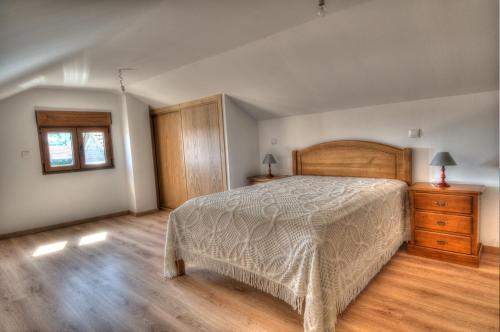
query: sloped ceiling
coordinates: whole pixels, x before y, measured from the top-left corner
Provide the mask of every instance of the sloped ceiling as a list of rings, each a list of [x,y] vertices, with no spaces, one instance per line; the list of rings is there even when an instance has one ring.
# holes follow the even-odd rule
[[[77,46],[60,48],[72,54],[52,55],[46,50],[44,63],[55,62],[40,70],[30,57],[21,58],[18,48],[29,54],[30,49],[21,47],[25,44],[16,38],[8,39],[15,47],[0,51],[0,90],[6,95],[13,92],[6,91],[23,83],[14,79],[22,73],[24,81],[43,76],[43,85],[71,85],[64,82],[64,70],[87,68],[88,80],[80,86],[117,89],[116,68],[134,66],[137,70],[126,73],[127,89],[154,106],[163,106],[222,92],[229,94],[238,103],[259,119],[427,98],[498,89],[498,0],[329,0],[327,16],[320,18],[314,16],[314,0],[240,1],[153,1],[139,2],[115,2],[116,10],[101,8],[114,18],[109,22],[98,17],[88,20],[88,15],[104,5],[96,1],[75,13],[84,30],[68,31],[72,38],[54,38],[51,45],[77,40]],[[30,24],[34,30],[45,24],[41,21]],[[55,11],[50,16],[57,21],[62,13]],[[53,32],[47,31],[43,37],[53,37]],[[0,32],[1,41],[7,37]]]
[[[28,1],[12,0],[1,0],[0,5],[0,99],[19,91],[26,87],[41,85],[118,89],[117,68],[137,68],[126,74],[126,82],[130,84],[231,49],[315,18],[315,9],[313,0],[141,0],[32,0]]]

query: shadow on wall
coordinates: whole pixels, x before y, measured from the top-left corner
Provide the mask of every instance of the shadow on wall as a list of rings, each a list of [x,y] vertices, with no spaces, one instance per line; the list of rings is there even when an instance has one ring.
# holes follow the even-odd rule
[[[484,131],[484,120],[479,120],[483,116],[491,116],[491,113],[481,110],[477,110],[480,112],[472,114],[468,113],[464,114],[459,114],[445,123],[430,129],[436,143],[433,154],[439,151],[449,151],[457,163],[457,166],[447,167],[447,173],[451,182],[456,178],[461,182],[468,182],[471,174],[475,177],[469,181],[477,182],[487,185],[498,185],[498,181],[491,181],[496,175],[498,180],[499,155],[498,142],[498,126],[495,131]],[[433,172],[431,178],[437,179],[440,171],[438,167],[432,167]],[[498,118],[491,117],[491,121],[498,123]],[[450,136],[454,139],[445,139]],[[495,149],[490,148],[497,144]],[[473,147],[485,147],[480,149]],[[488,146],[484,146],[487,142]]]
[[[440,174],[440,167],[434,166],[430,166],[431,161],[438,149],[432,148],[412,148],[413,154],[413,175],[412,173],[413,182],[417,182],[438,181]],[[446,171],[447,177],[450,183],[466,183],[472,181],[464,181],[463,172],[471,172],[478,168],[493,170],[496,172],[499,166],[498,155],[490,158],[484,161],[480,161],[476,164],[469,160],[457,159],[458,166],[453,166],[447,167]],[[454,181],[454,178],[458,178],[459,180]],[[452,152],[451,152],[454,157],[456,155]]]
[[[480,167],[493,168],[498,168],[500,167],[499,162],[499,155],[495,155],[497,156],[493,156],[488,160],[486,160],[480,163],[479,164]]]
[[[261,120],[275,118],[277,117],[277,114],[263,108],[263,107],[259,106],[255,103],[250,102],[234,96],[226,95],[235,105],[242,109],[255,119],[257,120]]]
[[[412,176],[413,182],[425,182],[432,178],[433,173],[432,169],[429,165],[433,154],[433,148],[412,148],[412,163],[413,161],[412,170],[413,171]]]

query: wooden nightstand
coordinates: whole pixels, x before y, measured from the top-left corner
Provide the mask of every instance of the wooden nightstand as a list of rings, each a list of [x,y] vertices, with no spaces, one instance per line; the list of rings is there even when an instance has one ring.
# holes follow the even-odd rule
[[[445,188],[436,187],[429,183],[417,183],[409,187],[411,212],[411,240],[408,245],[408,253],[465,265],[478,266],[479,264],[482,246],[479,240],[479,215],[480,195],[484,190],[484,186],[478,185],[471,185],[453,184],[449,187]]]
[[[290,176],[288,175],[274,175],[273,177],[269,177],[266,175],[255,175],[257,176],[252,176],[247,178],[249,185],[253,185],[261,183],[262,183],[285,178]]]

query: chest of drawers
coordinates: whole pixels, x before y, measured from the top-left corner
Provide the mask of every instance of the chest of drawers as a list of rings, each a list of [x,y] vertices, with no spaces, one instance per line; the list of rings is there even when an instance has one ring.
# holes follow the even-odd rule
[[[411,212],[411,240],[408,245],[408,253],[465,265],[478,266],[482,247],[479,241],[479,213],[480,197],[485,187],[477,185],[452,185],[447,188],[434,187],[431,183],[417,183],[409,187]]]

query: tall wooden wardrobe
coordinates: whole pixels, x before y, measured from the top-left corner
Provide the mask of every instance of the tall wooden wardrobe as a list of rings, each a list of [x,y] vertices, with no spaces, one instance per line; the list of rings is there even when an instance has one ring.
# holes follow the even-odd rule
[[[156,163],[159,208],[175,208],[191,198],[216,192],[227,190],[226,161],[224,134],[224,125],[221,94],[185,103],[151,111]]]

